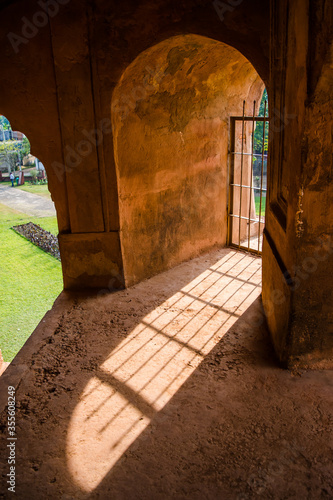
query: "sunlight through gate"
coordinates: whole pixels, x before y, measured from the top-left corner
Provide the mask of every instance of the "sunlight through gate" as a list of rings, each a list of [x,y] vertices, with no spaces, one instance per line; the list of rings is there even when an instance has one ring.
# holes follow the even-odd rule
[[[228,245],[260,254],[262,250],[262,236],[265,225],[265,214],[267,183],[268,124],[267,101],[263,103],[263,116],[256,116],[256,102],[253,103],[253,111],[252,116],[245,116],[245,110],[246,104],[244,100],[242,116],[230,117],[230,134],[229,177],[228,224]]]

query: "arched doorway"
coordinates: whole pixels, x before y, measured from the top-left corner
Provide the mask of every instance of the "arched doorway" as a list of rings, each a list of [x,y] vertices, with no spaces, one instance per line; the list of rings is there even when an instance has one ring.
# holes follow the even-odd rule
[[[243,100],[256,100],[259,106],[264,84],[250,62],[237,50],[223,43],[197,35],[181,35],[166,40],[140,54],[124,72],[113,94],[112,115],[115,157],[118,185],[121,239],[126,285],[130,285],[158,273],[214,247],[227,245],[227,208],[229,116],[241,114]]]
[[[5,363],[11,362],[62,290],[62,278],[57,237],[58,227],[55,208],[50,196],[45,169],[41,161],[31,154],[29,140],[22,132],[14,131],[8,119],[0,114],[0,265],[1,285],[0,350]],[[1,366],[1,355],[0,358],[0,371],[6,365]]]

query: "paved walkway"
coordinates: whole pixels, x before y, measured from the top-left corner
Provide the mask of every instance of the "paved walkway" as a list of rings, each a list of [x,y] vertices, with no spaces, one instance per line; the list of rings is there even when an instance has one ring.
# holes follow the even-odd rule
[[[22,190],[15,187],[13,188],[7,184],[7,185],[0,184],[0,203],[1,203],[11,208],[22,212],[28,215],[38,217],[48,217],[57,215],[53,201],[47,199],[42,197]]]

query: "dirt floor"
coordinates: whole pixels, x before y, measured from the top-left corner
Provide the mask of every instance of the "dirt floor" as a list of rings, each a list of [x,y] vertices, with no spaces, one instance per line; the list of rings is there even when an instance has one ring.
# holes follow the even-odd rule
[[[0,378],[0,405],[5,406],[8,385],[16,386],[16,496],[21,499],[168,499],[333,499],[333,417],[333,375],[328,371],[289,372],[280,368],[275,360],[261,310],[261,259],[229,248],[210,253],[126,290],[111,294],[104,290],[93,296],[62,294],[14,361]],[[1,498],[11,498],[6,485],[8,444],[7,414],[3,410],[1,419],[2,443],[2,479]]]

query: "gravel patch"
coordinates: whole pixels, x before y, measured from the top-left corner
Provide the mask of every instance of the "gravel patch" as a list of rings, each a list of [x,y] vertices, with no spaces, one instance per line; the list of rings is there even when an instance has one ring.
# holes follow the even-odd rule
[[[12,229],[46,252],[50,254],[57,259],[61,261],[60,256],[58,240],[56,236],[45,230],[38,225],[31,222],[29,223],[12,227]]]

